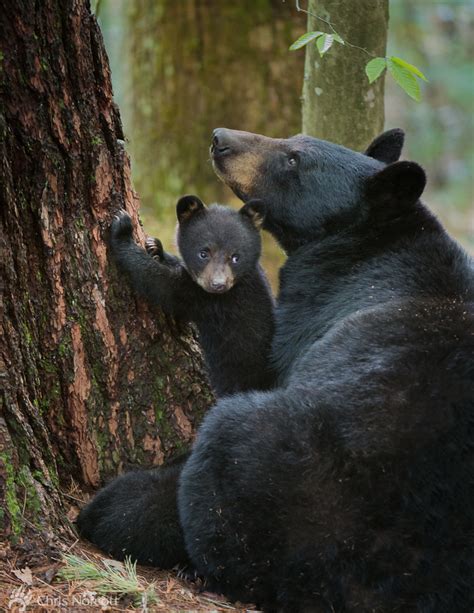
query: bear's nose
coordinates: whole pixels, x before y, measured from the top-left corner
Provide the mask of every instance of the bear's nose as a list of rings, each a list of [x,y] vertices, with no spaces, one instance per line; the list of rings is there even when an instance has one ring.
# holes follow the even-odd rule
[[[213,131],[212,142],[211,147],[212,153],[216,154],[222,154],[230,151],[231,138],[228,130],[224,128],[218,128]]]
[[[223,292],[225,291],[226,287],[225,283],[220,282],[216,281],[212,281],[211,284],[211,288],[213,291],[218,293]]]

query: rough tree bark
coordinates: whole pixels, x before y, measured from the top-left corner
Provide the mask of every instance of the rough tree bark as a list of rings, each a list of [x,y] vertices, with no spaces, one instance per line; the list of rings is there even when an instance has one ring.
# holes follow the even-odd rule
[[[199,417],[212,400],[191,330],[180,330],[135,299],[108,260],[106,233],[114,210],[125,207],[138,226],[138,200],[131,187],[129,161],[125,151],[119,113],[113,101],[109,69],[101,35],[87,0],[21,0],[1,4],[0,25],[2,100],[0,111],[1,157],[1,255],[4,298],[1,325],[2,413],[0,417],[0,491],[4,537],[19,537],[26,526],[44,530],[68,530],[62,493],[71,477],[80,484],[95,487],[128,465],[158,465],[168,456],[190,443]],[[139,227],[137,239],[145,238]]]
[[[302,129],[304,133],[342,144],[356,150],[362,150],[384,127],[384,75],[371,85],[365,74],[365,66],[371,58],[363,51],[334,43],[332,48],[321,58],[314,44],[307,45],[306,51],[302,106]],[[320,30],[331,33],[330,26],[315,18],[315,14],[330,22],[343,39],[368,51],[376,56],[385,56],[389,15],[388,0],[359,0],[355,2],[347,0],[308,0],[308,31]]]

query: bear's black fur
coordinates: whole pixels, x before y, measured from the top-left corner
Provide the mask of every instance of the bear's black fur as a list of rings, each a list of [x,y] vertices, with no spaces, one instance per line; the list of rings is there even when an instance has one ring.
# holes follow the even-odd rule
[[[274,329],[274,304],[269,284],[259,262],[261,247],[260,227],[264,217],[264,209],[260,201],[249,202],[238,211],[218,205],[207,207],[195,196],[183,196],[177,203],[178,230],[177,242],[183,261],[164,252],[160,241],[152,239],[147,242],[148,254],[133,242],[131,218],[124,212],[114,220],[111,230],[111,244],[114,256],[121,270],[127,273],[135,291],[177,319],[196,322],[212,386],[218,396],[253,389],[268,389],[274,382],[274,373],[268,362]]]
[[[206,417],[180,479],[178,505],[187,551],[196,569],[229,598],[259,603],[266,611],[305,612],[467,612],[473,609],[474,527],[474,274],[472,261],[419,200],[425,184],[423,169],[413,163],[396,161],[401,145],[399,133],[382,136],[362,155],[336,145],[305,136],[276,140],[249,133],[219,129],[214,133],[212,156],[217,173],[242,199],[262,198],[267,206],[265,224],[289,255],[281,273],[272,356],[279,369],[280,386],[272,391],[242,393],[220,399]],[[142,492],[142,513],[147,509],[148,493]],[[129,521],[140,523],[140,512]],[[108,518],[99,514],[98,526]]]
[[[175,566],[188,567],[189,562],[180,525],[176,494],[179,479],[183,465],[189,454],[184,454],[166,466],[159,469],[128,472],[113,480],[94,497],[91,503],[82,510],[77,520],[77,524],[80,534],[117,559],[122,560],[128,556],[145,564],[167,569]]]

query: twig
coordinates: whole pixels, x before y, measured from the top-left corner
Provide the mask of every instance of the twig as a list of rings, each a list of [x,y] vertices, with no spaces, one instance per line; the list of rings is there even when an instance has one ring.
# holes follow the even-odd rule
[[[319,16],[305,9],[300,6],[299,0],[295,0],[296,8],[298,12],[302,12],[313,17],[314,18],[324,23],[329,26],[334,34],[340,36],[334,26],[330,21]],[[376,55],[370,52],[365,48],[351,43],[344,39],[344,44],[352,48],[358,49],[362,51],[372,58],[377,57]]]
[[[48,583],[40,578],[36,576],[34,578],[35,580],[40,582],[50,589],[51,589],[56,592],[61,596],[63,596],[63,593],[58,589],[51,584]]]
[[[69,553],[75,546],[79,541],[81,539],[77,539],[66,549],[66,553]]]
[[[77,502],[84,504],[86,500],[78,498],[72,495],[61,490],[60,492],[63,496],[73,500]]]

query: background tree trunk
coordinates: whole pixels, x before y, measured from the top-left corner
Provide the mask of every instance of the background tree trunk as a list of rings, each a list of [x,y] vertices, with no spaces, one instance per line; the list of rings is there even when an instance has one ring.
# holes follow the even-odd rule
[[[197,347],[189,330],[180,330],[135,300],[109,260],[106,241],[108,225],[116,208],[126,208],[137,226],[138,240],[145,238],[138,224],[138,200],[131,187],[129,161],[125,151],[119,113],[113,102],[109,69],[101,35],[87,0],[25,0],[3,4],[0,14],[2,101],[0,113],[1,153],[1,256],[4,297],[1,325],[2,414],[0,418],[0,491],[4,535],[19,538],[26,526],[42,530],[67,530],[62,493],[71,477],[80,484],[95,487],[128,465],[148,466],[162,463],[165,458],[191,442],[198,419],[212,400]]]
[[[217,0],[156,0],[152,2],[129,2],[127,35],[126,42],[130,50],[130,66],[126,78],[134,93],[130,100],[131,151],[137,163],[134,172],[142,202],[164,220],[169,211],[174,219],[175,198],[184,193],[197,193],[205,201],[228,200],[231,193],[222,182],[217,182],[207,154],[209,135],[216,126],[226,126],[279,137],[287,136],[300,130],[301,114],[299,105],[304,54],[288,52],[288,45],[302,33],[303,23],[291,2],[284,3],[280,0],[240,0],[236,2]],[[166,142],[166,155],[157,161],[155,151]]]
[[[307,44],[306,51],[302,106],[302,129],[304,133],[335,142],[357,150],[363,150],[375,136],[384,129],[384,75],[370,85],[364,70],[371,57],[359,49],[340,45],[335,42],[330,50],[321,58],[315,44]],[[308,31],[318,30],[331,33],[330,27],[313,16],[317,15],[332,23],[336,31],[348,42],[366,49],[375,56],[385,56],[389,15],[388,0],[360,0],[353,2],[346,0],[308,0]]]

